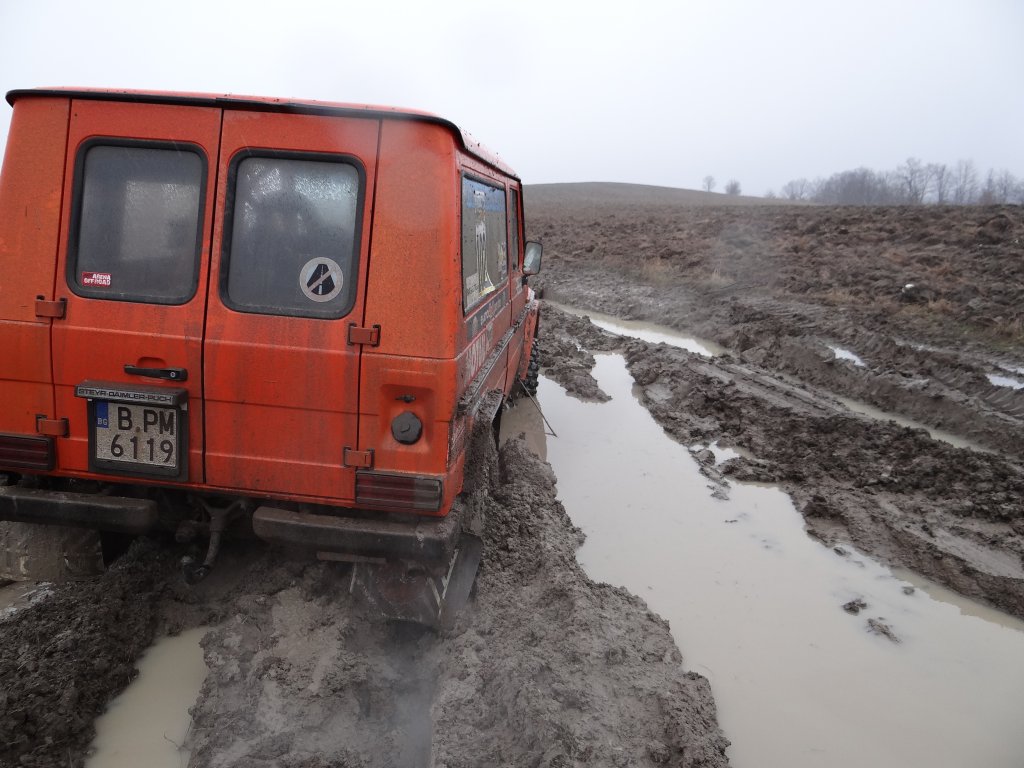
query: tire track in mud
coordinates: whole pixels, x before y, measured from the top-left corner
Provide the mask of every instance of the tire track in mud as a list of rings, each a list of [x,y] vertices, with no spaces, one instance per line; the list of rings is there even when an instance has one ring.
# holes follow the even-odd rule
[[[675,348],[632,340],[600,339],[601,347],[619,345],[638,388],[640,400],[669,435],[684,445],[713,443],[742,449],[754,458],[738,457],[716,468],[713,457],[695,454],[710,479],[723,483],[723,475],[739,480],[777,483],[789,493],[806,520],[808,531],[830,545],[848,542],[886,563],[906,567],[966,595],[983,600],[1021,618],[1024,613],[1024,465],[1013,457],[956,448],[928,437],[926,432],[854,416],[830,397],[788,382],[753,364],[724,359],[709,360]],[[546,342],[550,347],[571,351],[568,370],[557,360],[544,373],[558,381],[569,378],[583,391],[581,368],[590,356],[585,345],[597,329],[579,331],[582,320],[547,308],[545,332],[560,340]]]
[[[449,635],[383,622],[349,596],[346,565],[285,557],[283,552],[245,541],[227,542],[217,566],[203,583],[188,588],[178,574],[179,547],[141,540],[99,581],[54,586],[49,596],[0,620],[0,766],[82,766],[94,731],[93,720],[135,674],[134,665],[154,636],[212,625],[202,642],[209,671],[194,707],[187,745],[191,766],[235,768],[373,766],[456,768],[485,765],[726,766],[727,741],[718,728],[710,687],[703,677],[682,671],[682,658],[666,624],[635,595],[588,580],[574,557],[582,538],[557,500],[551,467],[529,452],[521,440],[508,440],[498,457],[489,425],[475,436],[471,494],[464,501],[485,519],[485,552],[474,598]]]

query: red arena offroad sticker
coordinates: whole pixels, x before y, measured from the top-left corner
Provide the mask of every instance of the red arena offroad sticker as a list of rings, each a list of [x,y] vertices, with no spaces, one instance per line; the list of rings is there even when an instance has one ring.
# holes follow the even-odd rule
[[[81,283],[84,286],[109,287],[111,284],[111,273],[87,272],[82,272]]]

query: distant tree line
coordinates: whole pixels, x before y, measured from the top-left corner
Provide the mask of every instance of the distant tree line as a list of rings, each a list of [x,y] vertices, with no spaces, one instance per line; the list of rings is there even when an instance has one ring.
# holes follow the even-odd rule
[[[729,195],[736,196],[741,195],[741,186],[738,180],[732,179],[727,182],[725,189],[725,193]],[[713,192],[717,183],[713,176],[709,175],[704,177],[702,184],[703,191]]]
[[[879,172],[864,167],[839,173],[812,181],[802,178],[786,182],[779,194],[769,191],[766,197],[835,205],[923,205],[1024,204],[1024,182],[1005,170],[989,170],[982,180],[971,160],[960,160],[953,166],[936,163],[925,163],[915,158],[910,158],[893,171]]]

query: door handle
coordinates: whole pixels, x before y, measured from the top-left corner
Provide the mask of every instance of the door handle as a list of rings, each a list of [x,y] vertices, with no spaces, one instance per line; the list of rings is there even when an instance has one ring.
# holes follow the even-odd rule
[[[140,367],[129,364],[124,364],[124,371],[126,374],[177,381],[186,381],[188,377],[187,369],[181,368],[152,368]]]

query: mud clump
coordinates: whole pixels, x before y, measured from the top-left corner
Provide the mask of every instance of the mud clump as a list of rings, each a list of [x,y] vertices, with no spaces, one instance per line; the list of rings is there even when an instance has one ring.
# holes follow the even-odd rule
[[[861,598],[856,598],[856,599],[849,601],[842,606],[844,611],[852,615],[856,615],[868,607],[867,603]]]
[[[881,618],[871,618],[867,620],[868,630],[872,633],[883,637],[894,643],[898,644],[902,641],[895,633],[890,625]]]

